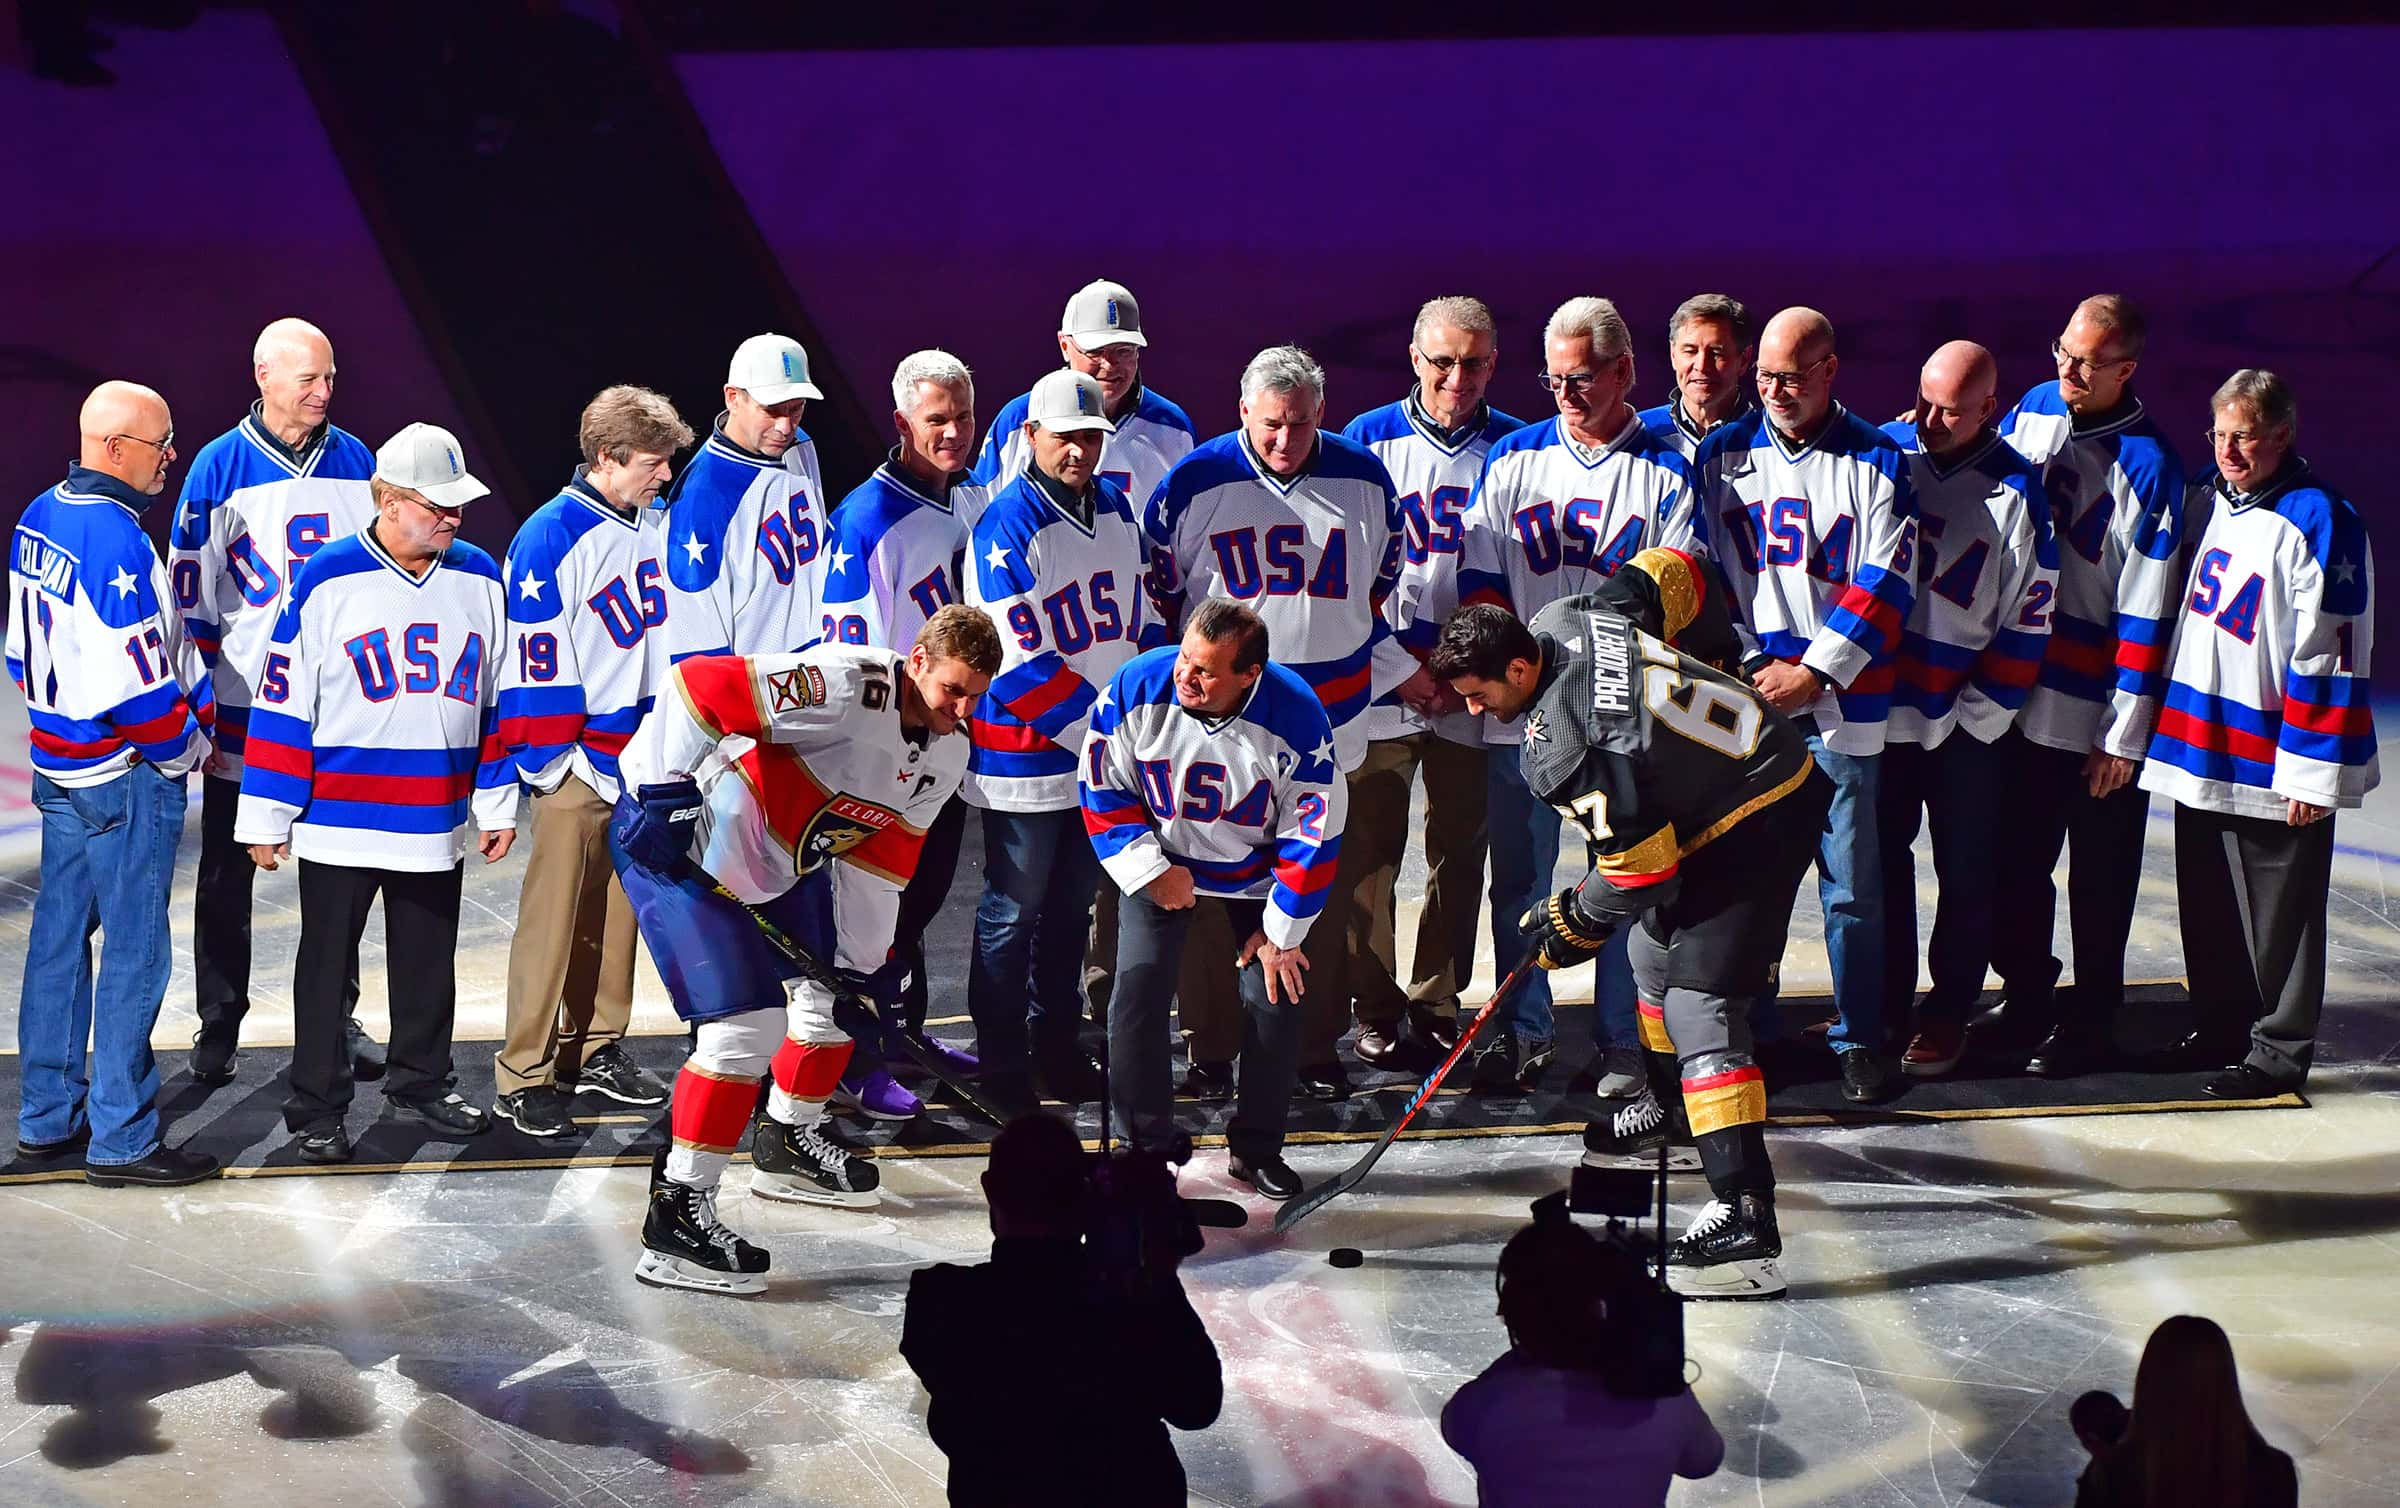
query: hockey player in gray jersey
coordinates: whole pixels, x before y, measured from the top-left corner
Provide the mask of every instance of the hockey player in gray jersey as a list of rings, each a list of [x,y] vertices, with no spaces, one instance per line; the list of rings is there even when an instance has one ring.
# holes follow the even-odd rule
[[[1525,719],[1521,756],[1530,789],[1584,831],[1595,861],[1584,881],[1537,906],[1522,923],[1544,969],[1588,963],[1617,928],[1628,926],[1643,1040],[1654,1079],[1675,1082],[1714,1197],[1668,1254],[1675,1289],[1692,1297],[1767,1298],[1783,1292],[1771,1170],[1764,1145],[1765,1087],[1751,1050],[1746,1004],[1771,986],[1796,892],[1832,796],[1799,731],[1745,684],[1664,642],[1696,626],[1716,583],[1676,552],[1654,551],[1642,562],[1651,590],[1570,597],[1541,610],[1530,627],[1488,603],[1463,608],[1448,619],[1428,665],[1476,710]],[[1650,1088],[1585,1131],[1587,1152],[1602,1159],[1655,1152],[1668,1138],[1668,1115]]]

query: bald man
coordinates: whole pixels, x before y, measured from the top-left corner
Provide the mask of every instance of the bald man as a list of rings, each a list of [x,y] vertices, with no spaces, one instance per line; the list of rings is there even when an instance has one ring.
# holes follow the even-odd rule
[[[1955,1069],[1963,1054],[1966,1022],[1983,984],[2003,841],[2005,764],[1998,741],[2014,724],[2038,673],[2048,641],[2057,565],[2047,500],[2036,470],[1996,434],[1998,368],[1990,352],[1973,342],[1953,341],[1937,349],[1922,367],[1915,423],[1894,423],[1885,431],[1911,453],[1910,479],[1919,515],[1918,590],[1902,637],[1877,795],[1886,914],[1886,980],[1895,1008],[1907,1009],[1917,978],[1917,911],[1912,846],[1922,820],[1931,827],[1937,898],[1928,958],[1931,987],[1919,1007],[1900,1069],[1910,1077],[1935,1077]]]
[[[1907,456],[1892,439],[1833,399],[1839,364],[1833,327],[1821,312],[1798,306],[1778,313],[1760,335],[1756,381],[1763,407],[1712,430],[1692,463],[1702,534],[1726,571],[1734,600],[1755,644],[1742,667],[1766,702],[1804,726],[1812,753],[1836,787],[1817,861],[1838,1016],[1827,1041],[1840,1056],[1844,1095],[1858,1104],[1887,1098],[1893,1087],[1886,1061],[1884,901],[1875,794],[1900,632],[1915,599],[1916,527]],[[1771,1001],[1761,1001],[1762,1037],[1776,1032]]]
[[[325,543],[354,534],[373,520],[371,451],[328,419],[335,378],[334,353],[324,332],[303,319],[281,318],[263,328],[253,348],[253,374],[260,396],[240,422],[196,453],[170,532],[169,558],[176,608],[209,668],[219,711],[215,754],[204,769],[202,842],[195,890],[193,949],[198,1030],[192,1061],[193,1078],[210,1085],[232,1080],[241,1022],[250,1004],[252,862],[234,836],[248,721],[271,633],[299,568]],[[357,1078],[372,1079],[382,1074],[382,1055],[345,1009]],[[358,994],[353,962],[347,1005],[354,1007]]]
[[[79,461],[25,510],[11,543],[6,659],[29,711],[33,797],[42,817],[40,882],[30,926],[17,1031],[20,1056],[19,1167],[68,1168],[82,1161],[87,1182],[101,1186],[186,1184],[217,1175],[216,1159],[163,1145],[155,1100],[160,1080],[149,1043],[173,961],[165,910],[186,807],[184,777],[206,754],[214,701],[200,660],[168,602],[168,575],[140,522],[176,456],[171,413],[159,393],[134,383],[108,382],[93,391],[81,410]],[[105,938],[96,972],[89,951],[95,929]]]

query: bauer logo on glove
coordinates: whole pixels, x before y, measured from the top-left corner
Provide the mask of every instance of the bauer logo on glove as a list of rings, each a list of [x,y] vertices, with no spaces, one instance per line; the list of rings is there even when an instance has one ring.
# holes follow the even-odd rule
[[[1535,949],[1535,960],[1544,970],[1555,970],[1586,962],[1609,940],[1610,928],[1588,926],[1576,911],[1573,891],[1563,891],[1527,912],[1519,921],[1520,930]]]

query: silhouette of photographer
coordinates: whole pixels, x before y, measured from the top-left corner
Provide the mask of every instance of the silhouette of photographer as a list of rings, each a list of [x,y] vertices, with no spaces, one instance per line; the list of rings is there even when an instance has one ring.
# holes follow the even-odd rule
[[[1476,1468],[1482,1508],[1605,1506],[1612,1508],[1662,1508],[1673,1477],[1709,1477],[1723,1461],[1724,1443],[1699,1402],[1681,1382],[1679,1333],[1661,1378],[1658,1349],[1637,1327],[1658,1321],[1662,1299],[1640,1256],[1628,1245],[1601,1239],[1568,1218],[1563,1200],[1509,1240],[1498,1261],[1498,1311],[1510,1335],[1512,1349],[1459,1389],[1442,1411],[1444,1441]]]
[[[990,1262],[975,1266],[937,1264],[912,1276],[900,1350],[929,1393],[928,1433],[949,1458],[949,1502],[954,1505],[1184,1504],[1186,1479],[1166,1426],[1197,1431],[1217,1419],[1224,1391],[1217,1352],[1181,1287],[1176,1268],[1200,1243],[1164,1163],[1127,1152],[1101,1163],[1089,1157],[1066,1122],[1035,1112],[1012,1121],[995,1141],[983,1180],[994,1238]]]

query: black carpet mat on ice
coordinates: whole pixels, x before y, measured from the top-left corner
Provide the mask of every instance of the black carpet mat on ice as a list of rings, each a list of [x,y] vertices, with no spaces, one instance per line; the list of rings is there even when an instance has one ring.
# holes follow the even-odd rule
[[[189,1077],[187,1051],[160,1053],[161,1105],[168,1141],[218,1156],[235,1176],[459,1171],[647,1164],[664,1134],[663,1111],[639,1112],[605,1101],[577,1101],[577,1133],[551,1142],[529,1138],[497,1119],[489,1133],[461,1141],[431,1139],[419,1124],[386,1117],[378,1083],[361,1084],[349,1119],[357,1154],[350,1164],[326,1167],[299,1162],[280,1116],[288,1049],[244,1048],[234,1082],[210,1089]],[[1833,1057],[1820,1046],[1803,1046],[1770,1059],[1770,1124],[1787,1127],[1933,1120],[2302,1107],[2299,1094],[2243,1103],[2207,1100],[2200,1088],[2215,1068],[2157,1073],[2118,1070],[2061,1082],[1991,1071],[1971,1057],[1948,1079],[1908,1082],[1904,1092],[1883,1106],[1858,1107],[1843,1101]],[[1408,1138],[1537,1135],[1579,1131],[1595,1110],[1591,1008],[1560,1008],[1558,1060],[1533,1093],[1507,1095],[1466,1094],[1467,1062],[1405,1134]],[[1289,1123],[1294,1144],[1363,1141],[1379,1137],[1433,1061],[1406,1072],[1358,1072],[1349,1098],[1331,1102],[1294,1099]],[[928,1113],[903,1125],[841,1117],[845,1138],[880,1157],[979,1154],[996,1130],[971,1112],[943,1102],[941,1086],[923,1083]],[[2119,1023],[2120,1046],[2137,1051],[2164,1045],[2181,1033],[2189,1005],[2178,982],[2134,988]],[[492,1041],[464,1041],[454,1051],[460,1093],[487,1108],[493,1098]],[[635,1060],[670,1082],[687,1049],[685,1035],[627,1038]],[[1230,1105],[1178,1100],[1179,1119],[1200,1146],[1219,1145]],[[0,1165],[0,1185],[81,1179],[81,1165],[30,1167],[14,1161]],[[0,1126],[13,1131],[19,1094],[16,1056],[0,1053]],[[1821,1019],[1831,1008],[1825,997],[1789,997],[1784,1008],[1793,1020]],[[972,1029],[964,1017],[934,1022],[935,1034],[969,1047]],[[1086,1105],[1076,1115],[1086,1139],[1098,1137],[1097,1106]]]

